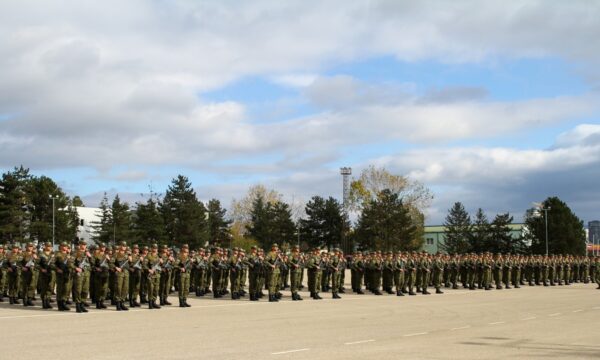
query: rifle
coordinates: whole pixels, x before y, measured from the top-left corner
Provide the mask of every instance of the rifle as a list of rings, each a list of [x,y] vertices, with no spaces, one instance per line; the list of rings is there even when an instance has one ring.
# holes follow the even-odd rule
[[[162,271],[162,268],[159,262],[156,262],[152,267],[151,269],[154,273]]]
[[[129,269],[129,259],[127,258],[125,258],[125,260],[119,264],[119,268],[123,269],[121,270],[128,269]]]
[[[140,270],[142,269],[141,264],[141,258],[138,258],[137,262],[133,265],[133,269]]]

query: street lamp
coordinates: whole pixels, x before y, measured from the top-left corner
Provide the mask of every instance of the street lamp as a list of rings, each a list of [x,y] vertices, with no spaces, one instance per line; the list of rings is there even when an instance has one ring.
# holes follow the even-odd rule
[[[546,255],[547,257],[549,253],[548,242],[548,211],[552,209],[551,208],[549,205],[547,208],[543,208],[539,209],[545,212],[545,243],[546,251]]]
[[[52,246],[54,250],[55,240],[55,200],[59,198],[58,195],[49,195],[49,197],[52,201]]]

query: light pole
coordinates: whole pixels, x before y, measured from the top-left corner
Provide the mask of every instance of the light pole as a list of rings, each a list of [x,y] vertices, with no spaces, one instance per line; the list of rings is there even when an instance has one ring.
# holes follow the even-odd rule
[[[548,242],[548,211],[552,208],[548,206],[547,208],[543,208],[539,209],[545,212],[545,243],[546,251],[546,255],[547,257],[549,253]]]
[[[58,199],[58,195],[49,195],[49,196],[52,201],[52,246],[54,250],[55,240],[55,200]]]

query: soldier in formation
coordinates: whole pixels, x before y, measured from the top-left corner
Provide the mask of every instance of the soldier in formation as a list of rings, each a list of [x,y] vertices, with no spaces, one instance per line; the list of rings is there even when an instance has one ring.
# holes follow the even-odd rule
[[[576,283],[596,283],[600,290],[600,258],[566,255],[474,254],[428,254],[424,252],[355,252],[348,261],[341,250],[336,248],[329,252],[316,248],[308,253],[302,253],[297,245],[287,253],[274,243],[266,254],[263,249],[252,247],[247,255],[243,249],[203,248],[192,250],[185,244],[178,251],[155,244],[149,247],[129,246],[122,241],[112,248],[100,243],[95,249],[89,249],[83,240],[72,249],[69,243],[61,243],[54,252],[51,243],[43,243],[38,251],[31,242],[23,248],[16,244],[9,247],[0,244],[0,303],[8,296],[10,304],[33,306],[38,294],[43,309],[52,309],[52,294],[56,293],[58,311],[69,311],[73,302],[77,313],[88,313],[89,299],[100,309],[106,309],[105,301],[110,299],[117,311],[128,311],[127,302],[131,308],[147,304],[149,309],[159,309],[163,306],[169,306],[168,296],[176,289],[180,307],[189,307],[188,299],[190,292],[199,298],[211,293],[215,299],[230,293],[232,301],[248,296],[249,301],[258,301],[266,295],[271,303],[282,299],[284,289],[289,288],[293,302],[303,300],[299,293],[303,285],[305,270],[310,297],[315,300],[322,299],[320,293],[330,292],[333,299],[342,299],[345,269],[350,269],[352,292],[362,295],[365,289],[375,295],[389,294],[399,296],[423,294],[428,296],[433,288],[437,294],[443,294],[442,288],[498,290],[516,288],[523,286],[566,286]]]

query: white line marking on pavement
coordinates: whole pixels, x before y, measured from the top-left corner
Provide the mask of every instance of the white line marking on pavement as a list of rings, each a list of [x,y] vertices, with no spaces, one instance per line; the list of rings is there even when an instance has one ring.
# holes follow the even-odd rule
[[[580,309],[572,311],[574,313],[584,312],[583,311],[583,309]]]
[[[427,332],[421,332],[419,333],[415,333],[403,335],[405,337],[409,337],[416,336],[425,335],[429,333]]]
[[[306,351],[311,350],[308,348],[302,348],[304,349],[298,349],[285,351],[272,353],[270,354],[274,355],[279,355],[291,353]]]
[[[520,320],[522,321],[526,321],[536,319],[536,317],[527,317],[529,318],[524,318]]]
[[[494,322],[488,324],[490,325],[495,325],[502,324],[506,323],[503,321],[499,321],[501,322]]]
[[[600,307],[593,307],[594,310],[600,310]]]
[[[371,342],[375,342],[375,340],[374,339],[371,339],[367,340],[363,340],[359,341],[351,342],[344,343],[344,345],[351,345],[367,343]]]
[[[458,327],[450,329],[452,331],[467,329],[471,327],[470,325],[466,325],[468,326]]]
[[[554,314],[550,314],[547,316],[552,317],[561,315],[561,313],[552,313]]]

